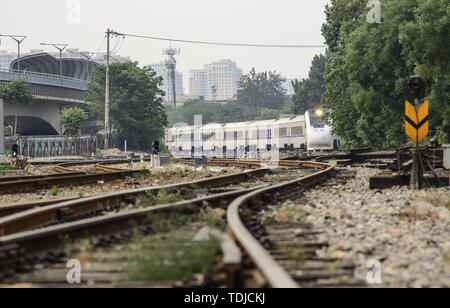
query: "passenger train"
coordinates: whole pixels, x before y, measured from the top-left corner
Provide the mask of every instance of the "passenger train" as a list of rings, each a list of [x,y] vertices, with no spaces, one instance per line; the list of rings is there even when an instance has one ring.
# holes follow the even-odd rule
[[[275,120],[252,121],[233,123],[215,123],[194,126],[178,125],[165,130],[165,142],[174,157],[191,157],[198,155],[209,157],[244,158],[260,158],[273,157],[274,153],[284,152],[331,151],[339,148],[339,138],[332,135],[332,127],[323,120],[324,110],[320,108],[309,109],[304,115],[285,117]]]

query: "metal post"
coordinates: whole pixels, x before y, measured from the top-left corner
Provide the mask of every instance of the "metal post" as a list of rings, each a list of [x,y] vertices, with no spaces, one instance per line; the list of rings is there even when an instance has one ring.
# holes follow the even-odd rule
[[[5,144],[4,127],[4,106],[3,101],[4,100],[0,99],[0,154],[6,153],[5,152]]]
[[[60,76],[64,75],[62,73],[62,50],[60,50]]]
[[[109,119],[110,105],[110,75],[109,77],[110,71],[110,29],[107,29],[107,45],[106,66],[106,76],[105,97],[105,149],[109,149],[109,146],[110,118]]]
[[[20,43],[18,40],[17,44],[18,42],[18,70],[20,73]]]
[[[60,72],[60,76],[62,76],[62,52],[67,48],[68,44],[54,44],[42,43],[39,45],[48,46],[52,46],[59,50],[60,54]]]

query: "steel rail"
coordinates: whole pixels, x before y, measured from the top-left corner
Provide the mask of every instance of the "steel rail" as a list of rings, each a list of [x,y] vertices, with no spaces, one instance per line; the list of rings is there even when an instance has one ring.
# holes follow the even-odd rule
[[[3,217],[21,212],[22,212],[36,208],[40,208],[43,207],[60,203],[78,199],[79,198],[66,198],[64,199],[52,200],[44,201],[29,203],[18,204],[4,206],[0,206],[0,218]]]
[[[252,199],[258,198],[261,199],[264,195],[271,194],[277,191],[291,187],[297,187],[304,188],[326,179],[333,171],[334,167],[327,164],[312,162],[300,162],[302,166],[312,167],[321,169],[321,171],[308,176],[303,177],[299,179],[285,183],[261,189],[242,196],[233,201],[228,207],[227,216],[228,229],[232,236],[243,250],[247,253],[252,262],[266,280],[268,286],[275,288],[296,288],[299,286],[286,271],[282,268],[259,242],[247,229],[240,216],[240,210],[251,205]]]
[[[45,175],[22,176],[2,177],[0,177],[0,186],[2,182],[3,183],[13,182],[27,180],[45,180],[49,178],[62,177],[64,177],[72,175],[83,175],[86,173],[84,172],[73,172],[71,173],[64,173],[66,174],[57,173]]]
[[[61,165],[57,165],[54,167],[55,171],[65,174],[72,173],[76,172],[73,170],[65,167],[59,166]]]
[[[0,192],[6,193],[7,192],[22,192],[33,191],[40,189],[49,188],[56,185],[60,187],[75,185],[83,185],[96,183],[99,181],[110,181],[138,174],[148,173],[148,170],[128,170],[124,171],[107,173],[93,174],[80,173],[70,174],[67,173],[63,174],[54,174],[46,176],[41,176],[23,177],[19,179],[15,179],[4,182],[0,182]]]
[[[105,172],[121,172],[129,170],[130,169],[126,169],[120,168],[112,167],[100,165],[95,165],[95,169]]]
[[[148,214],[163,214],[178,209],[188,212],[192,212],[191,206],[201,207],[207,202],[216,206],[222,206],[224,202],[229,202],[242,195],[263,187],[267,185],[236,191],[222,193],[190,200],[186,200],[171,204],[154,206],[150,208],[138,209],[125,211],[121,213],[92,218],[58,225],[43,229],[25,231],[0,237],[0,251],[9,247],[14,247],[23,251],[21,256],[15,255],[16,258],[24,257],[32,259],[35,256],[42,256],[43,253],[49,251],[61,251],[66,248],[67,242],[61,235],[68,237],[73,241],[90,236],[99,236],[103,237],[122,234],[138,226],[142,227],[151,224],[148,219]],[[16,260],[4,260],[5,263],[15,263]],[[2,262],[0,254],[0,265]]]
[[[0,236],[4,236],[10,234],[41,226],[53,222],[57,222],[66,219],[70,217],[103,210],[111,206],[115,206],[133,199],[142,194],[148,192],[157,192],[162,189],[169,191],[192,188],[209,188],[243,181],[249,178],[262,175],[270,171],[269,169],[257,169],[239,173],[177,184],[169,185],[158,187],[149,187],[121,192],[117,192],[81,199],[64,202],[49,206],[33,209],[2,218],[0,220]],[[110,173],[114,175],[119,173]]]

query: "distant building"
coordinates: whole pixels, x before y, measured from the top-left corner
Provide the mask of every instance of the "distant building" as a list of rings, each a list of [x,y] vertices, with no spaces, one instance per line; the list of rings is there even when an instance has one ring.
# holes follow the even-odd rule
[[[162,90],[166,93],[170,93],[168,92],[172,90],[170,89],[169,88],[169,83],[167,82],[169,77],[168,75],[168,71],[166,65],[164,61],[161,62],[157,64],[151,64],[150,67],[155,71],[157,75],[163,77],[164,80]],[[177,97],[177,102],[179,97],[183,97],[184,95],[183,80],[183,74],[177,71],[175,73],[175,89]],[[167,94],[164,99],[166,102],[168,98]]]
[[[207,93],[207,74],[206,70],[191,70],[190,72],[189,85],[189,93],[192,97],[193,96],[205,97]]]
[[[214,63],[204,65],[203,69],[199,70],[191,70],[189,84],[190,95],[203,96],[206,101],[225,101],[236,96],[239,85],[239,82],[243,74],[243,71],[237,67],[236,63],[230,60],[224,59]]]
[[[9,52],[5,50],[1,50],[0,53],[0,68],[5,70],[9,69],[11,63],[16,59],[17,55],[17,53],[15,53]]]
[[[284,82],[284,86],[287,91],[287,95],[290,96],[294,95],[295,93],[294,89],[292,85],[292,82],[296,79],[287,79],[285,83]]]

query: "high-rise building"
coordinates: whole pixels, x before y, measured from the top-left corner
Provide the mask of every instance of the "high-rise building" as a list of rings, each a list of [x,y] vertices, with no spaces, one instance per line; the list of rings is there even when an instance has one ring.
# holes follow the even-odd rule
[[[167,93],[170,93],[168,92],[173,90],[169,89],[168,74],[168,70],[165,62],[163,61],[157,64],[151,64],[150,67],[155,71],[157,75],[163,77],[164,80],[162,89],[166,94],[165,98],[164,96],[164,101],[168,102],[168,97]],[[175,73],[175,85],[176,97],[180,97],[184,95],[183,82],[183,74],[177,71]]]
[[[1,50],[0,53],[0,68],[3,69],[9,69],[10,65],[17,57],[17,53],[9,52],[5,50]]]
[[[215,100],[220,101],[227,100],[236,96],[237,90],[239,86],[239,82],[243,74],[243,71],[237,67],[236,63],[228,59],[224,59],[210,64],[204,65],[203,69],[199,70],[191,70],[189,83],[190,89],[190,95],[203,96],[207,101],[211,101]]]
[[[189,95],[192,96],[196,96],[205,98],[207,94],[207,71],[205,70],[191,70],[190,72],[189,85]]]

